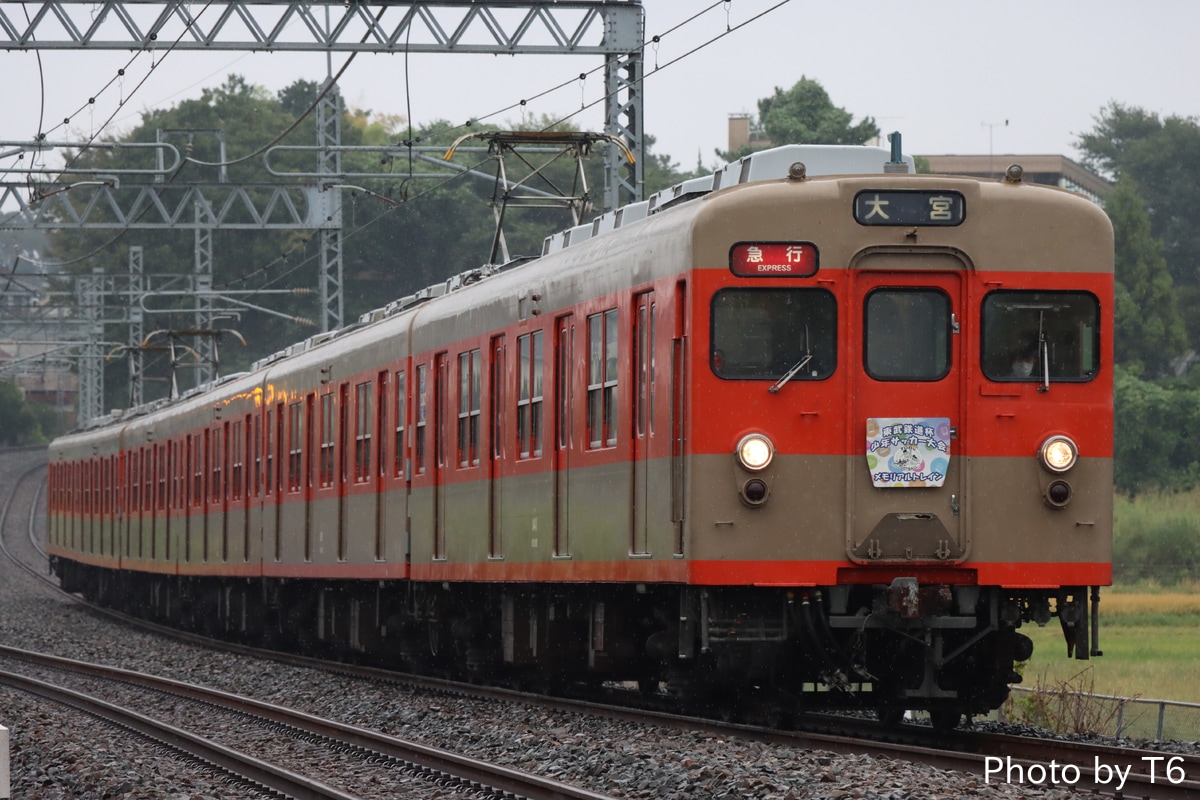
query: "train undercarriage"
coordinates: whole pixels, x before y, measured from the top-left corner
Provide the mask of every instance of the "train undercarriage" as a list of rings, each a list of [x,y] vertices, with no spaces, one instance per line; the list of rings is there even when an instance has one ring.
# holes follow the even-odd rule
[[[764,712],[777,725],[809,709],[869,709],[886,721],[898,721],[906,710],[927,710],[936,726],[951,729],[966,715],[985,713],[1002,704],[1034,646],[1019,629],[1024,622],[1044,625],[1057,617],[1070,654],[1081,659],[1098,652],[1095,625],[1098,590],[1080,587],[1018,592],[991,587],[920,585],[913,578],[898,578],[890,584],[783,589],[609,584],[497,584],[206,578],[116,571],[55,559],[52,566],[65,588],[101,605],[170,626],[248,644],[381,666],[553,692],[616,682],[671,701],[683,711],[734,718]]]

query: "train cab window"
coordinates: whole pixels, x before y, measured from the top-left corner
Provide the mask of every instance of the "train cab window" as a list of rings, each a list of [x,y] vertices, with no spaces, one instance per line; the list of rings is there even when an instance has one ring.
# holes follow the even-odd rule
[[[990,293],[983,299],[981,357],[983,374],[994,381],[1088,381],[1096,376],[1099,365],[1099,301],[1093,294],[1079,291],[1034,291],[998,290]]]
[[[865,302],[864,359],[866,372],[874,379],[885,381],[936,381],[946,376],[950,370],[952,310],[949,296],[937,289],[897,288],[875,290],[868,295]]]
[[[718,377],[726,379],[778,380],[794,370],[790,380],[823,380],[832,374],[836,366],[836,302],[832,293],[823,289],[801,288],[732,288],[719,291],[713,297],[711,309],[711,368]]]

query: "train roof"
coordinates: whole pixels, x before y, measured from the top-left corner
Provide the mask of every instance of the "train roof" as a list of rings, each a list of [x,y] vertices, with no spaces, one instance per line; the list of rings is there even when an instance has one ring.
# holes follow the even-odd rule
[[[606,234],[642,222],[711,193],[744,184],[786,178],[792,163],[803,162],[808,176],[885,174],[889,172],[914,173],[914,159],[881,147],[842,145],[787,145],[753,153],[717,169],[713,174],[683,181],[644,200],[605,213],[586,224],[564,230],[545,238],[542,258]],[[273,366],[344,340],[357,331],[391,319],[428,302],[541,259],[525,258],[499,265],[484,265],[451,277],[361,315],[356,322],[336,330],[319,333],[255,361],[248,372],[227,376],[217,381],[193,388],[174,400],[158,400],[92,420],[84,426],[89,430],[119,423],[126,424],[167,407],[182,408],[206,402],[209,393],[234,383],[240,388],[228,387],[236,394],[244,384],[261,383]],[[327,350],[321,357],[327,358],[331,355]],[[394,324],[407,325],[408,320]]]
[[[690,179],[658,192],[645,201],[622,207],[595,218],[591,223],[574,227],[549,236],[544,240],[542,256],[580,243],[590,238],[622,227],[716,191],[747,183],[785,178],[792,163],[803,162],[808,176],[830,175],[881,174],[889,172],[915,173],[915,162],[911,156],[894,156],[890,150],[881,147],[842,145],[787,145],[753,153],[721,167],[711,175]]]

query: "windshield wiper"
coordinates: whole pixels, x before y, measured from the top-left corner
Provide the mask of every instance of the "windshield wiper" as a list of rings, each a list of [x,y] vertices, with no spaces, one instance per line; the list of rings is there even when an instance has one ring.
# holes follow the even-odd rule
[[[767,389],[771,393],[776,393],[793,377],[810,362],[812,358],[812,354],[807,354],[784,374],[779,381]]]
[[[1039,347],[1039,357],[1042,368],[1042,381],[1036,390],[1041,393],[1048,392],[1050,388],[1049,357],[1048,340],[1045,329],[1045,313],[1043,310],[1039,316],[1039,329],[1038,333]]]

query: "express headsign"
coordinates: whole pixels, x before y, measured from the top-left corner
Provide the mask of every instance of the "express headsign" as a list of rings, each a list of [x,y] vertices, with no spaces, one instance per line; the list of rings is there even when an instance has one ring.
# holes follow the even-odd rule
[[[818,267],[818,251],[814,244],[807,242],[757,242],[735,244],[730,253],[730,264],[733,274],[745,277],[806,277],[816,274]]]

